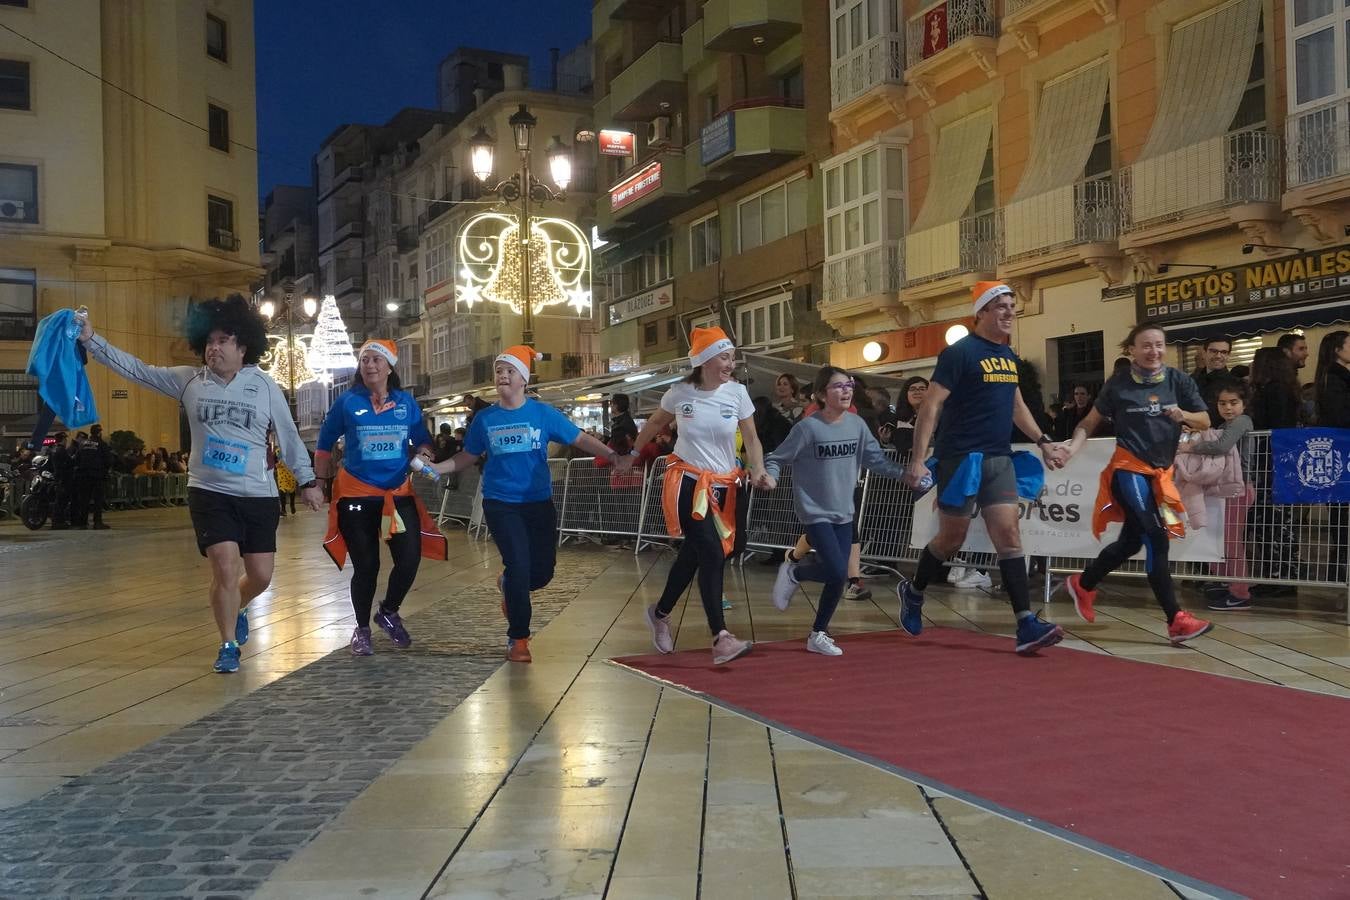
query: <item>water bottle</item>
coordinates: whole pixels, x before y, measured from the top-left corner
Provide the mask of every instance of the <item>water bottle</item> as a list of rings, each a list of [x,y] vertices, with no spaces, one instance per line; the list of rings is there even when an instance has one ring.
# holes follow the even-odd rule
[[[431,479],[431,480],[439,482],[441,475],[433,468],[420,456],[413,456],[410,462],[410,467],[413,471]]]
[[[917,493],[921,495],[931,489],[935,482],[931,473],[927,473],[921,478],[917,484],[916,489]]]
[[[66,334],[67,338],[74,340],[78,338],[88,320],[89,312],[87,306],[79,306],[75,311],[66,328]]]

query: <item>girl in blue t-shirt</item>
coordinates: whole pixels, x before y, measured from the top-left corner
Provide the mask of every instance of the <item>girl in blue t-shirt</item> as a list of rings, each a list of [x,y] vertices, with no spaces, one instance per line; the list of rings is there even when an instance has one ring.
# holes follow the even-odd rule
[[[508,661],[531,662],[529,641],[532,610],[529,594],[546,586],[553,577],[556,559],[557,517],[553,503],[547,453],[549,442],[570,444],[598,457],[608,457],[621,473],[632,465],[632,457],[619,455],[592,436],[585,433],[553,407],[524,396],[535,354],[528,346],[512,346],[496,357],[493,371],[499,402],[476,413],[464,440],[464,449],[449,459],[432,465],[442,475],[464,469],[486,454],[482,483],[484,516],[503,561],[503,571],[498,580],[504,615],[508,622]]]

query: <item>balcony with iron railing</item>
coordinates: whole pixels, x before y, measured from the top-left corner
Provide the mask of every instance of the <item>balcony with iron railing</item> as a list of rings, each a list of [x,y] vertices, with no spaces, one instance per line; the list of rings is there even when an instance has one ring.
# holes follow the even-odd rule
[[[832,109],[837,112],[875,91],[891,94],[892,105],[903,109],[905,64],[905,37],[897,33],[886,33],[876,37],[833,64],[832,73]]]
[[[1350,201],[1350,98],[1342,99],[1290,115],[1285,129],[1288,189],[1284,199],[1285,209],[1302,210],[1322,204]]]
[[[906,288],[914,288],[945,281],[950,278],[975,274],[993,274],[998,260],[998,216],[991,211],[908,234],[901,241]]]
[[[822,306],[834,306],[852,301],[867,300],[883,294],[895,294],[901,289],[904,278],[903,261],[899,245],[888,243],[825,260]]]
[[[338,263],[334,270],[333,277],[334,281],[333,292],[339,298],[347,294],[362,290],[364,286],[364,271],[360,262],[353,260]]]
[[[1134,243],[1151,243],[1224,227],[1235,221],[1229,214],[1246,215],[1235,208],[1259,204],[1279,204],[1281,196],[1280,136],[1267,131],[1254,129],[1232,132],[1145,159],[1121,170],[1119,180],[1120,234]]]
[[[1115,185],[1109,173],[1009,203],[998,210],[997,234],[1001,235],[999,250],[1000,274],[1010,265],[1020,273],[1024,270],[1039,271],[1056,266],[1055,257],[1080,246],[1114,242],[1118,236],[1119,220]],[[1075,263],[1080,259],[1075,251],[1066,255]]]
[[[991,79],[996,77],[997,26],[993,0],[944,0],[926,8],[906,21],[906,62],[909,80],[931,106],[936,103],[935,86],[977,65]]]

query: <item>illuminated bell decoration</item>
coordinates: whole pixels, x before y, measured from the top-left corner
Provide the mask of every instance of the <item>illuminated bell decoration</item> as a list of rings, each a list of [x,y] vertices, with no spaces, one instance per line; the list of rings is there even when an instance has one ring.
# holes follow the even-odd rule
[[[591,242],[575,224],[564,219],[540,217],[531,217],[528,250],[521,238],[518,217],[501,212],[488,212],[473,216],[464,225],[459,235],[456,286],[456,307],[470,312],[480,304],[506,305],[516,314],[524,313],[523,261],[528,255],[530,305],[532,314],[542,314],[554,307],[557,314],[585,317],[591,313]]]
[[[288,345],[286,338],[281,336],[271,336],[269,349],[259,360],[259,368],[285,390],[293,390],[304,384],[318,380],[318,375],[309,368],[308,361],[308,350],[302,336],[294,336]],[[292,358],[294,362],[294,383],[291,382],[292,374]]]

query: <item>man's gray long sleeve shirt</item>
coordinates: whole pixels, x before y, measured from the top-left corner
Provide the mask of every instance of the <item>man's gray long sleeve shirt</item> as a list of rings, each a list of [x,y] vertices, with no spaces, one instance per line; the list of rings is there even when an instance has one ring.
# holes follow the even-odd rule
[[[126,379],[172,397],[180,403],[188,416],[192,439],[188,486],[238,497],[276,497],[278,492],[275,480],[267,464],[267,433],[275,430],[280,455],[301,485],[315,479],[310,459],[290,413],[289,406],[278,385],[256,366],[245,366],[226,384],[206,367],[152,367],[95,335],[86,346],[95,359]]]

